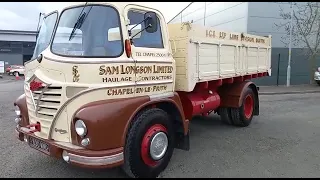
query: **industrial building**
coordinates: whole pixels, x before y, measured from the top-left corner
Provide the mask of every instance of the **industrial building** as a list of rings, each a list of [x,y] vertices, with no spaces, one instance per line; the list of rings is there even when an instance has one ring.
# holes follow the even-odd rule
[[[24,62],[30,60],[33,54],[33,53],[35,46],[36,36],[36,32],[34,31],[22,31],[4,30],[0,30],[0,61],[4,61],[5,67],[5,68],[10,65],[23,65]]]
[[[289,49],[285,43],[289,43],[289,38],[283,39],[287,33],[283,28],[279,28],[275,25],[288,21],[281,18],[280,13],[281,8],[285,12],[291,12],[291,7],[289,2],[193,2],[179,13],[175,17],[168,22],[173,23],[190,22],[194,24],[199,24],[211,27],[219,30],[239,32],[264,36],[272,35],[272,76],[254,80],[259,85],[286,85],[288,59]],[[292,45],[291,68],[291,85],[300,84],[308,84],[310,75],[309,64],[306,56],[302,52],[302,48]]]

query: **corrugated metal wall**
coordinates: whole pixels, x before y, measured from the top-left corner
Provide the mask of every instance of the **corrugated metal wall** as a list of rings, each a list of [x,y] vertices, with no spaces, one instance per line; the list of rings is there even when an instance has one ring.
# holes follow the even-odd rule
[[[249,2],[193,2],[185,9],[170,21],[168,22],[171,23],[192,22],[195,24],[199,24],[208,26],[213,27],[217,29],[228,31],[232,31],[247,32],[248,3]]]

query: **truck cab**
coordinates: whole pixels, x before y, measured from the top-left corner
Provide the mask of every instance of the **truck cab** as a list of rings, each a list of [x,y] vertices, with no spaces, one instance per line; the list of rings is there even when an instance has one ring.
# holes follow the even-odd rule
[[[116,166],[123,163],[125,158],[123,154],[128,132],[132,125],[131,120],[140,109],[148,108],[152,101],[157,101],[163,97],[169,97],[166,101],[179,110],[180,103],[177,96],[173,94],[174,86],[175,67],[168,38],[168,33],[163,15],[158,10],[136,5],[123,5],[119,3],[80,3],[64,9],[60,12],[56,11],[49,14],[45,17],[39,33],[33,59],[25,64],[26,70],[24,89],[25,93],[16,100],[18,125],[16,130],[20,139],[26,141],[31,146],[46,154],[62,158],[68,163],[99,168]],[[164,139],[163,135],[157,138],[159,142]],[[154,26],[146,30],[149,24]]]

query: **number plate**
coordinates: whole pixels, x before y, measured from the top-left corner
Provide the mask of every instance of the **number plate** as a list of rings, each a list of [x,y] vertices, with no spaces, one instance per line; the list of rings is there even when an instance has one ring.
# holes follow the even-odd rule
[[[38,139],[34,138],[30,136],[29,139],[29,143],[30,147],[31,147],[44,152],[47,153],[51,152],[49,150],[49,145],[46,143]]]

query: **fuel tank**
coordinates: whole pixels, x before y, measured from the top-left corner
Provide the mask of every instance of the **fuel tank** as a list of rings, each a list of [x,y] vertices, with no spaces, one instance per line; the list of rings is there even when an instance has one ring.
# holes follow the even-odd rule
[[[183,106],[185,113],[187,119],[191,119],[193,115],[198,115],[209,112],[216,109],[220,106],[220,102],[221,102],[219,94],[216,92],[208,91],[205,91],[201,92],[197,92],[183,93],[185,92],[179,93]]]

